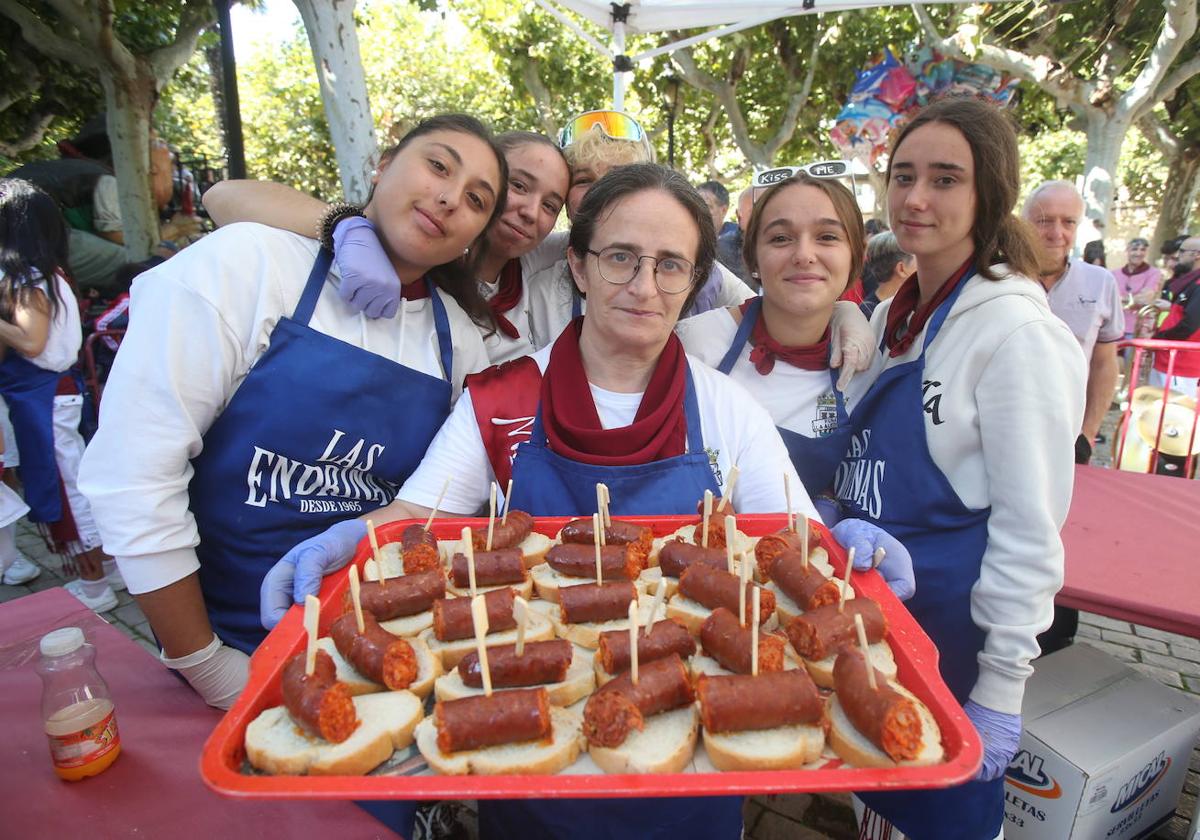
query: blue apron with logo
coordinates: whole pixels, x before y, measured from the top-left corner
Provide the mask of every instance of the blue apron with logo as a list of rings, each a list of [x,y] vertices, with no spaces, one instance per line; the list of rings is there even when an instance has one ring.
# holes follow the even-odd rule
[[[23,496],[30,509],[28,517],[32,522],[51,523],[59,521],[63,516],[59,474],[55,454],[53,423],[54,398],[63,373],[42,369],[9,347],[0,366],[0,392],[7,405],[20,459],[18,470],[23,486]],[[75,305],[73,300],[63,305]]]
[[[845,456],[852,432],[850,420],[845,408],[843,396],[836,386],[836,376],[832,367],[829,372],[832,393],[835,399],[836,427],[828,434],[818,437],[807,437],[791,430],[777,426],[793,464],[811,498],[815,498],[829,489],[837,467]],[[757,320],[761,317],[762,297],[756,297],[744,314],[730,347],[717,369],[728,375],[741,355]]]
[[[608,467],[577,463],[551,452],[547,446],[539,407],[529,441],[518,446],[513,466],[513,507],[538,516],[586,516],[595,510],[595,483],[602,482],[610,487],[613,515],[695,514],[697,501],[707,490],[720,491],[703,444],[694,385],[688,369],[685,402],[687,425],[687,452],[682,455],[642,465]],[[640,838],[649,840],[702,839],[737,840],[742,830],[742,797],[706,797],[688,798],[545,800],[481,800],[479,804],[480,836],[486,840],[497,838],[597,840]]]
[[[416,467],[450,410],[450,383],[314,330],[308,326],[328,273],[333,254],[322,249],[291,318],[281,318],[272,333],[268,347],[204,437],[202,453],[192,461],[195,472],[188,490],[199,533],[200,581],[211,623],[221,640],[249,654],[267,634],[259,622],[259,590],[264,575],[291,547],[339,522],[391,503],[399,486]],[[452,348],[448,318],[436,288],[430,292],[443,372],[452,375]]]
[[[985,635],[971,618],[971,589],[979,577],[988,538],[987,527],[990,508],[974,510],[964,505],[930,454],[926,435],[923,390],[926,352],[971,276],[970,272],[931,318],[919,358],[884,371],[856,408],[851,447],[835,478],[838,497],[848,515],[873,522],[901,541],[912,555],[917,592],[905,605],[938,648],[940,674],[960,704],[965,702],[978,677],[977,655],[983,648]],[[965,840],[992,840],[1002,827],[1004,799],[1002,778],[989,782],[972,781],[949,789],[858,794],[869,807],[912,838],[961,838]]]

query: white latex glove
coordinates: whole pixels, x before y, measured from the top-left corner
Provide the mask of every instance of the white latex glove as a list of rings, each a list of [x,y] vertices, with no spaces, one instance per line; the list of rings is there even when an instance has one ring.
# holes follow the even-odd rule
[[[843,393],[856,372],[868,370],[874,359],[875,337],[867,320],[857,305],[849,301],[838,301],[834,306],[831,322],[831,367],[841,369],[836,386]]]
[[[227,711],[233,704],[248,681],[249,657],[240,651],[224,644],[214,633],[212,641],[204,648],[179,658],[171,659],[160,653],[160,659],[167,667],[178,671],[201,697],[211,706]]]

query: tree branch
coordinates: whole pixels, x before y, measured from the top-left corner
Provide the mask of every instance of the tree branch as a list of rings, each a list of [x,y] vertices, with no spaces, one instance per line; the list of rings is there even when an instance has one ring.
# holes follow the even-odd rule
[[[1163,22],[1156,42],[1145,65],[1118,103],[1118,108],[1125,113],[1135,117],[1174,91],[1187,77],[1180,80],[1161,97],[1156,97],[1168,77],[1170,66],[1178,56],[1183,47],[1197,30],[1197,0],[1166,0]],[[1183,66],[1200,67],[1200,58],[1195,57]]]
[[[1200,74],[1200,56],[1197,56],[1179,65],[1165,78],[1159,84],[1150,100],[1139,109],[1139,115],[1147,113],[1159,103],[1171,98],[1178,88],[1194,77]]]
[[[14,104],[25,99],[27,95],[41,84],[41,76],[36,67],[20,53],[15,53],[10,56],[11,69],[17,72],[21,81],[2,93],[0,93],[0,112],[5,111]]]
[[[1033,57],[1017,51],[986,43],[979,45],[977,55],[969,56],[958,41],[963,35],[958,32],[949,37],[943,36],[922,4],[914,3],[912,8],[932,47],[945,55],[970,63],[981,63],[1036,84],[1056,98],[1060,104],[1068,104],[1084,109],[1092,108],[1088,93],[1089,84],[1083,83],[1047,56],[1041,55]]]
[[[149,53],[146,58],[157,84],[160,89],[168,82],[176,70],[187,61],[195,51],[197,42],[200,36],[216,19],[213,4],[204,0],[189,0],[182,12],[174,41]]]
[[[1182,143],[1156,115],[1149,113],[1137,120],[1137,126],[1148,141],[1157,148],[1160,153],[1167,159],[1171,159],[1182,150]]]
[[[794,134],[800,113],[808,101],[814,81],[822,33],[822,29],[818,26],[809,56],[805,77],[798,91],[791,96],[784,117],[775,133],[765,146],[768,161],[773,160],[779,149],[789,141]]]
[[[43,138],[48,127],[57,114],[50,112],[35,111],[29,115],[22,135],[13,141],[0,143],[0,155],[11,158],[36,146]]]
[[[542,79],[535,58],[522,62],[521,71],[523,83],[533,99],[538,118],[544,133],[548,136],[557,137],[558,127],[553,116],[553,97]]]
[[[101,68],[98,56],[78,41],[62,37],[25,7],[14,0],[0,0],[0,14],[16,23],[21,30],[23,40],[31,47],[48,57],[62,60],[97,72]]]

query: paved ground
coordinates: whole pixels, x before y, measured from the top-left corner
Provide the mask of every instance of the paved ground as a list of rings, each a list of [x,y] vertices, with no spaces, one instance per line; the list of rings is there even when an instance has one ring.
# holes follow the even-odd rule
[[[1103,650],[1176,690],[1200,696],[1200,641],[1087,613],[1082,615],[1078,641]],[[858,836],[847,796],[778,795],[750,798],[745,808],[745,837],[749,840],[852,840]],[[64,583],[58,558],[49,554],[35,531],[23,522],[18,529],[17,544],[26,556],[43,567],[43,574],[28,585],[13,587],[0,585],[0,603]],[[1200,748],[1193,754],[1185,788],[1177,806],[1176,817],[1154,836],[1166,840],[1187,840],[1188,819],[1195,804],[1200,776]],[[152,653],[157,653],[145,617],[127,593],[121,591],[117,608],[104,617]],[[471,831],[452,832],[444,836],[471,836]]]

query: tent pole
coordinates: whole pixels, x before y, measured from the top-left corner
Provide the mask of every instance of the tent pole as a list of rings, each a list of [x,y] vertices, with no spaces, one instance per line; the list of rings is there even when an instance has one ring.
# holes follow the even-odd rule
[[[625,57],[625,23],[623,18],[614,20],[613,28],[612,51],[614,58],[613,83],[613,109],[617,111],[624,111],[624,79],[622,74],[623,64],[620,60]]]

